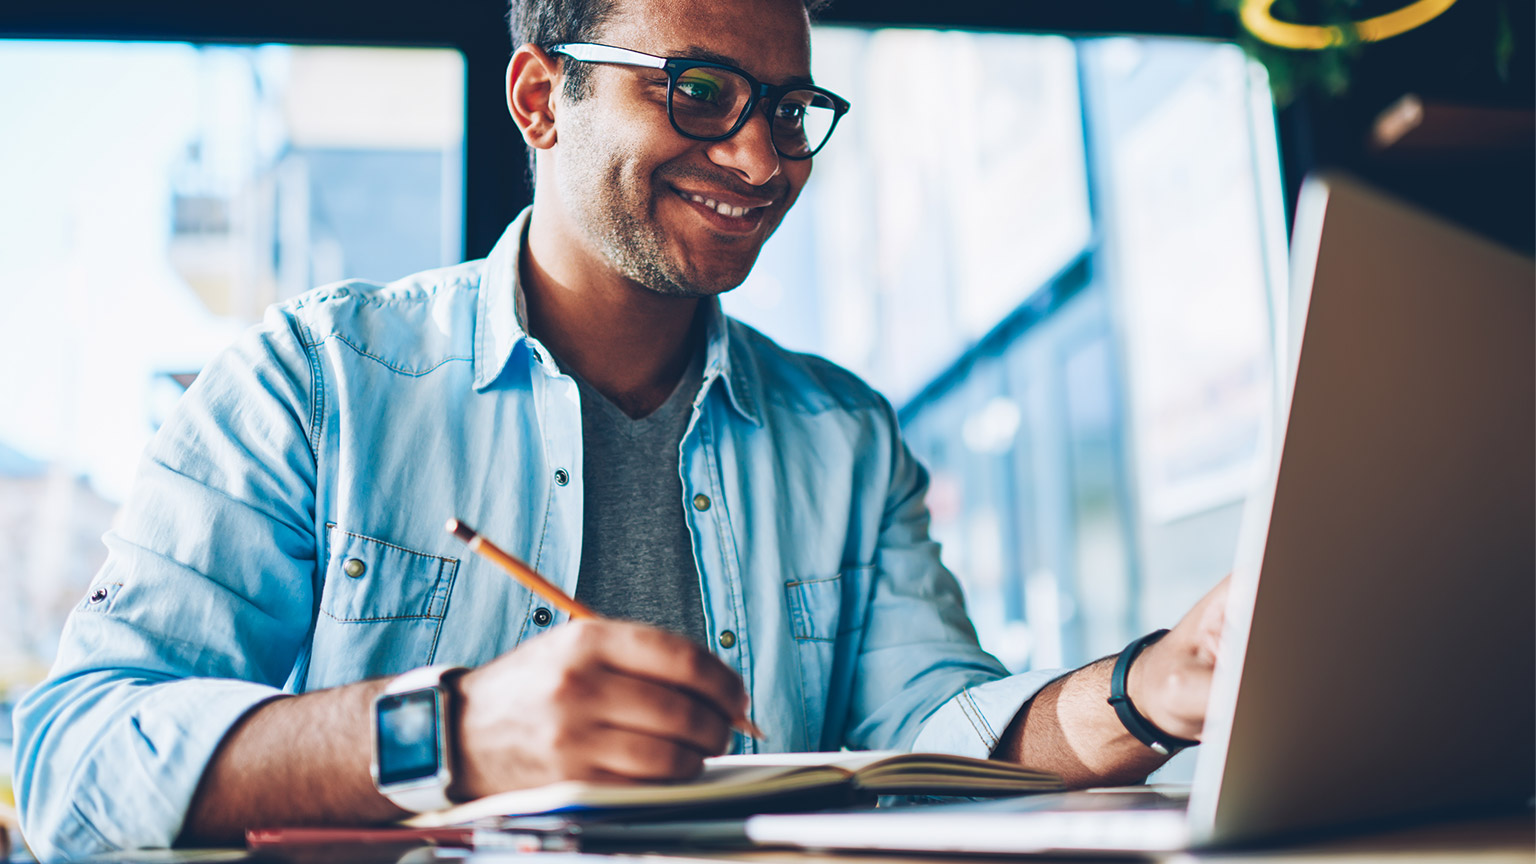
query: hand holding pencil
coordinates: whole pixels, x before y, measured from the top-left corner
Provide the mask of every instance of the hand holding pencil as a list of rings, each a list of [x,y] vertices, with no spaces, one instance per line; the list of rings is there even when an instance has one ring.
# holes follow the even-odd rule
[[[454,797],[465,798],[564,780],[665,782],[691,779],[702,769],[702,759],[725,751],[733,727],[747,733],[761,735],[748,718],[748,700],[741,677],[701,646],[684,637],[641,624],[603,618],[565,594],[518,559],[500,549],[457,520],[450,521],[447,529],[554,607],[568,613],[573,620],[460,677],[456,685],[461,694]]]

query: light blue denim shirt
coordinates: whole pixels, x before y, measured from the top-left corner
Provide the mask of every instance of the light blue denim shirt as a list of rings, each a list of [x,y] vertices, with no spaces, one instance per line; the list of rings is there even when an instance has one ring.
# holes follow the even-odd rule
[[[577,386],[525,330],[518,276],[526,210],[485,260],[424,273],[384,286],[345,282],[279,305],[202,373],[148,449],[118,528],[106,536],[108,560],[68,622],[51,676],[22,700],[15,714],[15,776],[26,838],[44,860],[116,848],[166,846],[176,838],[204,767],[230,726],[262,701],[436,663],[480,665],[561,622],[534,623],[541,601],[444,533],[445,520],[458,516],[574,594],[582,546],[582,435]],[[737,749],[907,748],[986,756],[1022,704],[1058,672],[1011,676],[978,646],[958,588],[928,533],[925,472],[903,443],[891,405],[853,375],[816,357],[793,354],[721,312],[710,306],[704,377],[681,448],[683,500],[657,505],[681,507],[690,529],[713,649],[747,684],[766,744],[737,737]]]

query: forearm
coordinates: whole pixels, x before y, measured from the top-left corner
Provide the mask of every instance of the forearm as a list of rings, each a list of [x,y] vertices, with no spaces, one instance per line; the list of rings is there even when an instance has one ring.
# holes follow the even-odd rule
[[[1140,782],[1166,760],[1141,743],[1126,730],[1107,700],[1115,657],[1097,661],[1044,687],[1016,716],[995,751],[993,756],[1059,774],[1070,787],[1120,785]]]
[[[406,815],[377,793],[370,776],[371,703],[389,682],[385,678],[267,702],[252,711],[229,732],[204,771],[179,841],[182,845],[240,842],[247,827],[381,823]]]

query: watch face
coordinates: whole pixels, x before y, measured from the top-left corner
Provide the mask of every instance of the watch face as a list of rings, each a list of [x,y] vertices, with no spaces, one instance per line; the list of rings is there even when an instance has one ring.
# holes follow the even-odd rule
[[[377,761],[380,786],[387,786],[434,777],[440,769],[439,721],[437,691],[432,688],[381,697],[376,703]]]

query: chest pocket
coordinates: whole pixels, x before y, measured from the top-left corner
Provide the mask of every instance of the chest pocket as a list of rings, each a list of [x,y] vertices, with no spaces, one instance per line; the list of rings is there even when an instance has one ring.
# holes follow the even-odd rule
[[[868,596],[873,567],[851,568],[831,577],[786,582],[785,592],[795,656],[801,672],[803,723],[816,749],[835,750],[842,746],[842,720],[846,715],[856,645],[849,640],[856,640],[867,616]]]
[[[422,553],[380,539],[346,531],[329,524],[327,542],[328,553],[305,689],[316,689],[382,675],[391,675],[432,663],[460,561]]]

